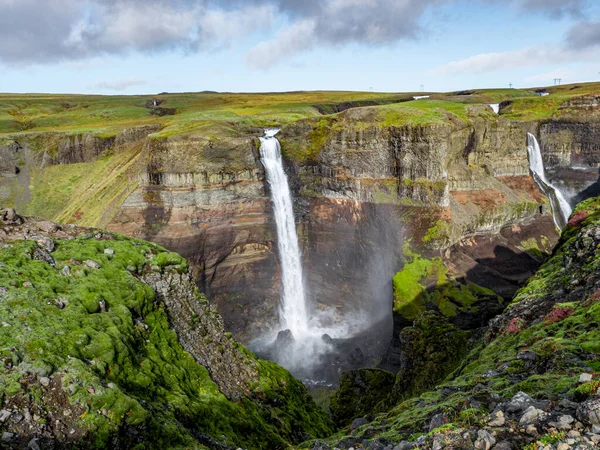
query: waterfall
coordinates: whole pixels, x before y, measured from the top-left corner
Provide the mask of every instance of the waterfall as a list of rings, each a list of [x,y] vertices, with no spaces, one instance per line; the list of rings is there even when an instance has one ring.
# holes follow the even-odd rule
[[[260,154],[270,188],[277,232],[279,254],[282,276],[282,294],[280,312],[280,318],[282,329],[289,329],[295,336],[307,334],[308,330],[308,315],[306,307],[301,259],[293,211],[292,199],[287,178],[283,168],[280,144],[275,137],[279,129],[266,129],[265,137],[261,138]]]
[[[537,184],[542,191],[550,200],[554,221],[557,227],[561,229],[565,227],[570,215],[572,211],[571,207],[560,190],[549,182],[546,175],[540,148],[539,144],[534,134],[528,133],[528,152],[530,169]]]
[[[500,106],[500,104],[499,103],[495,103],[493,104],[489,104],[490,108],[491,107],[495,114],[499,114]]]

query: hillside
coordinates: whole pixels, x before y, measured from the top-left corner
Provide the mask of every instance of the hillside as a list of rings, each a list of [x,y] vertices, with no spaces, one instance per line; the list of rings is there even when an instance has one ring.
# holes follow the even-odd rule
[[[482,340],[460,359],[460,351],[469,347],[468,336],[440,320],[439,315],[432,312],[421,315],[413,326],[404,330],[406,361],[416,361],[421,365],[416,372],[407,365],[394,380],[380,371],[367,370],[346,374],[332,404],[334,415],[341,419],[342,432],[328,441],[332,448],[358,448],[381,449],[387,448],[460,449],[595,449],[600,442],[600,339],[598,325],[600,314],[600,198],[592,198],[578,205],[552,256],[518,293],[505,311],[492,320]],[[457,365],[450,375],[438,384],[434,374],[453,362]],[[324,442],[304,446],[318,450],[331,448]]]
[[[105,231],[58,225],[46,220],[22,217],[10,210],[0,210],[0,355],[0,448],[107,449],[229,449],[233,448],[264,449],[283,448],[332,431],[329,419],[314,403],[303,385],[278,365],[259,359],[226,334],[221,318],[205,296],[197,291],[184,258],[147,242],[127,238]]]

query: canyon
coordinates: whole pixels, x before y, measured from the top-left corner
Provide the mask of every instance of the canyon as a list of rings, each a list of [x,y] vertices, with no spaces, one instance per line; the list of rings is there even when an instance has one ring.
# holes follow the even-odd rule
[[[307,449],[367,448],[489,448],[502,438],[510,449],[530,443],[539,430],[557,441],[571,437],[600,440],[596,415],[598,355],[596,326],[598,290],[597,257],[600,181],[600,85],[550,87],[544,98],[529,90],[469,91],[424,96],[345,93],[294,93],[278,95],[187,94],[159,96],[174,115],[154,118],[146,98],[118,99],[136,112],[136,119],[97,121],[96,109],[106,112],[105,99],[65,97],[56,107],[59,126],[44,130],[45,115],[9,124],[23,130],[0,133],[1,275],[0,305],[12,322],[2,328],[6,340],[32,333],[37,347],[16,342],[0,373],[8,381],[2,417],[17,417],[23,408],[54,419],[55,402],[69,400],[84,422],[72,421],[75,437],[124,447],[158,437],[157,445],[179,443],[197,448],[276,448],[297,445]],[[64,428],[52,429],[27,417],[23,425],[0,425],[20,446],[41,439],[69,439]],[[292,364],[276,353],[288,353],[302,328],[317,317],[321,320],[314,337],[329,350],[324,354],[296,356]],[[289,312],[285,267],[294,266],[296,291],[304,290],[305,319]],[[64,337],[69,351],[53,347],[55,339],[38,339],[41,332],[63,337],[65,325],[77,331]],[[89,381],[87,390],[60,384],[72,374]],[[56,394],[27,398],[20,390],[30,385]],[[564,197],[569,210],[557,221],[557,197]],[[296,245],[298,260],[284,261],[285,246]],[[14,108],[48,102],[14,97]],[[250,114],[239,113],[246,104],[261,105]],[[306,386],[278,366],[263,359],[277,360]],[[318,336],[325,329],[344,331]]]
[[[447,107],[460,96],[436,105],[436,99],[389,103],[330,105],[309,117],[278,123],[285,168],[290,182],[308,301],[312,309],[347,321],[348,335],[358,339],[346,345],[349,355],[341,366],[352,367],[384,361],[393,370],[398,334],[411,321],[391,314],[394,296],[392,278],[403,266],[407,249],[428,258],[442,258],[453,284],[477,283],[508,301],[548,255],[558,239],[548,202],[530,175],[527,153],[527,133],[537,136],[550,179],[570,191],[570,197],[579,201],[594,194],[600,153],[596,98],[588,94],[564,100],[555,116],[539,120],[509,118],[519,100],[500,102],[498,115],[486,104],[462,103],[459,113]],[[186,257],[191,263],[200,289],[211,297],[232,334],[246,345],[278,329],[281,292],[281,274],[274,220],[264,170],[258,150],[263,130],[254,125],[223,130],[223,124],[203,125],[197,130],[166,133],[160,123],[119,128],[111,134],[38,132],[3,135],[0,145],[2,175],[0,202],[30,214],[49,214],[51,219],[94,226],[157,243]],[[51,185],[64,168],[96,173],[94,183],[86,186],[84,173],[73,173],[73,187]],[[433,101],[433,115],[422,118],[420,110],[399,108]],[[434,288],[435,280],[425,280],[426,289]],[[63,188],[69,195],[52,200]],[[322,115],[328,109],[341,112]],[[350,355],[359,348],[357,360]],[[464,321],[480,323],[476,317]]]

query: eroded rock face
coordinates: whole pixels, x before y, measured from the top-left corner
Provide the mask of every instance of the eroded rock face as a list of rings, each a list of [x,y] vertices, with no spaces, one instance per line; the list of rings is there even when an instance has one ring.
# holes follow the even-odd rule
[[[451,114],[440,123],[402,126],[385,125],[374,108],[354,108],[334,117],[323,130],[315,120],[301,120],[283,128],[280,136],[293,195],[309,297],[315,307],[360,315],[364,311],[373,323],[388,313],[391,302],[390,278],[403,264],[403,243],[409,240],[436,255],[462,242],[464,247],[455,260],[456,274],[479,278],[484,286],[497,287],[506,298],[536,265],[527,263],[523,273],[501,273],[500,282],[494,281],[495,269],[476,274],[473,268],[494,255],[492,244],[483,245],[483,254],[478,252],[482,235],[498,237],[504,226],[528,223],[543,223],[541,232],[534,224],[524,229],[522,240],[545,235],[551,248],[557,237],[547,227],[548,207],[529,175],[525,134],[536,131],[536,123],[511,122],[498,116],[482,118],[475,113],[468,123]],[[201,288],[212,296],[229,329],[246,342],[277,327],[280,290],[280,273],[275,230],[267,186],[257,150],[259,130],[253,135],[234,134],[217,142],[193,135],[158,139],[146,136],[156,130],[143,127],[122,132],[107,144],[84,135],[46,144],[62,149],[55,154],[35,151],[33,141],[3,143],[0,153],[11,173],[15,153],[31,155],[17,177],[19,186],[29,186],[29,166],[87,161],[101,155],[106,146],[135,142],[143,143],[143,150],[129,174],[139,187],[119,204],[108,228],[128,235],[152,240],[187,257],[192,263]],[[560,139],[560,157],[564,152],[594,154],[595,148],[583,128]],[[552,139],[565,133],[546,124],[539,132],[544,152],[552,153]],[[297,149],[310,149],[311,155],[298,158]],[[27,203],[27,189],[18,194],[20,203]]]
[[[402,264],[402,246],[407,239],[421,240],[438,219],[453,221],[445,232],[431,238],[431,243],[444,248],[458,241],[466,233],[495,233],[508,223],[519,222],[535,216],[544,200],[528,175],[525,136],[527,127],[498,119],[491,123],[480,120],[470,127],[458,119],[437,125],[386,127],[368,110],[347,110],[344,125],[328,131],[315,158],[306,160],[286,159],[286,168],[294,195],[299,238],[303,256],[308,295],[316,307],[362,316],[363,325],[381,321],[391,307],[391,277]],[[186,256],[195,266],[201,285],[215,300],[228,328],[246,342],[276,327],[280,292],[280,276],[275,229],[267,187],[257,151],[257,139],[235,138],[218,143],[192,138],[172,138],[148,143],[137,190],[128,197],[109,229],[158,242]],[[284,156],[287,148],[311,145],[312,122],[302,120],[281,130]],[[368,127],[354,125],[367,120]]]

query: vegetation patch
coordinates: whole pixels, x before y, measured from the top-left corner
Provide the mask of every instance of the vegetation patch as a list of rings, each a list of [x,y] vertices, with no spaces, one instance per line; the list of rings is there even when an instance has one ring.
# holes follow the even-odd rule
[[[172,271],[186,273],[189,266],[184,259],[153,244],[106,234],[100,241],[92,233],[75,239],[55,241],[51,259],[39,257],[43,252],[35,241],[14,241],[0,250],[0,313],[6,326],[0,327],[0,394],[5,406],[18,404],[24,397],[40,417],[41,425],[54,423],[58,418],[77,431],[74,437],[83,448],[109,448],[116,438],[120,448],[152,449],[239,446],[247,448],[279,448],[331,431],[330,422],[311,400],[305,388],[286,371],[275,364],[259,360],[240,346],[257,364],[260,377],[250,393],[235,403],[226,398],[212,379],[208,369],[198,363],[182,348],[174,331],[170,328],[164,304],[158,302],[154,290],[138,278],[141,274],[154,272],[165,275]],[[59,410],[49,402],[43,379],[49,379],[65,394],[67,403]],[[79,414],[63,418],[63,409],[70,407],[80,410]],[[29,388],[33,381],[40,395]],[[205,301],[196,293],[198,302]]]

